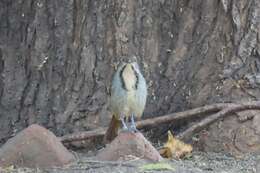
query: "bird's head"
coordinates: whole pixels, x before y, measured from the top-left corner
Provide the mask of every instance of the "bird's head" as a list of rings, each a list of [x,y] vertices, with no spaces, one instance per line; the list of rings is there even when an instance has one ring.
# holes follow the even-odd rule
[[[128,66],[129,70],[131,66],[131,70],[132,68],[135,72],[140,73],[140,69],[138,64],[137,61],[137,57],[134,55],[130,56],[122,57],[120,65],[120,67],[124,68],[122,67],[127,66]]]
[[[130,56],[132,57],[125,57],[120,60],[122,60],[117,71],[119,72],[120,76],[121,79],[123,84],[123,88],[124,88],[129,91],[137,89],[138,82],[140,73],[139,67],[137,62],[137,58],[134,56]]]

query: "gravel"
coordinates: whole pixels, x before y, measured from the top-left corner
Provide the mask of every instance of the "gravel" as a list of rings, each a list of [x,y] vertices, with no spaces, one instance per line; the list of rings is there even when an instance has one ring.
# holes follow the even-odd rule
[[[79,156],[78,162],[72,164],[65,168],[40,169],[18,168],[13,168],[11,167],[0,170],[0,172],[7,173],[79,173],[83,172],[90,173],[118,173],[151,172],[166,173],[170,172],[177,173],[256,173],[260,172],[260,164],[257,166],[260,161],[260,155],[249,154],[243,157],[244,158],[237,159],[229,155],[220,153],[212,153],[194,152],[192,156],[183,160],[166,160],[167,164],[174,168],[174,171],[170,170],[142,170],[140,167],[146,164],[148,164],[147,161],[137,158],[127,162],[104,162],[96,161],[91,157],[84,157],[84,155]]]

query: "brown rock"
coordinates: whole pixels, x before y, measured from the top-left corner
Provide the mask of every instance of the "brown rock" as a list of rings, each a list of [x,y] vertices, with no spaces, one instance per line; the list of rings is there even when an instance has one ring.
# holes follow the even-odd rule
[[[160,161],[163,159],[162,158],[157,150],[152,146],[150,142],[146,140],[146,139],[141,133],[123,132],[122,132],[109,144],[102,150],[98,153],[97,158],[97,159],[102,160],[112,161],[123,160],[128,160],[134,158],[132,157],[144,158],[153,161]]]
[[[62,145],[60,141],[53,133],[46,129],[38,125],[34,124],[19,133],[14,137],[9,140],[4,144],[0,150],[0,167],[10,166],[11,165],[15,165],[25,167],[46,167],[63,166],[75,160],[74,156]]]

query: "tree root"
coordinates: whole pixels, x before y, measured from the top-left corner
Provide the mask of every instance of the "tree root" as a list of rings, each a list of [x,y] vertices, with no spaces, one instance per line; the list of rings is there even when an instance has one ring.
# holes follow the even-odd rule
[[[183,120],[189,121],[190,120],[198,117],[205,116],[202,120],[194,124],[190,127],[176,136],[180,139],[185,140],[190,139],[194,134],[207,127],[211,124],[215,122],[219,119],[229,115],[232,113],[241,111],[249,109],[260,109],[260,101],[250,101],[252,102],[240,103],[219,103],[205,106],[178,113],[174,113],[158,117],[148,119],[137,122],[137,128],[140,129],[149,127],[150,128],[157,126],[161,124],[176,122]],[[80,132],[63,136],[59,139],[64,143],[69,143],[69,142],[85,140],[101,137],[104,137],[106,130],[102,128],[92,131]],[[213,114],[210,117],[209,114]]]

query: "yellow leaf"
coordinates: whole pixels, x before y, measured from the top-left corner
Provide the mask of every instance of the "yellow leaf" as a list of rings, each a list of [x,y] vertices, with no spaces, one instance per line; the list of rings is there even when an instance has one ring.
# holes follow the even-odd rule
[[[14,165],[12,165],[2,168],[0,166],[0,172],[9,173],[9,172],[13,172],[14,170]]]
[[[192,147],[192,146],[181,141],[174,137],[170,131],[168,131],[168,139],[163,148],[159,150],[159,151],[161,155],[162,156],[166,158],[176,158],[178,159],[184,157],[186,155],[191,153],[193,148]]]
[[[157,170],[169,170],[174,171],[174,169],[170,164],[166,163],[153,163],[151,164],[146,164],[140,167],[142,171],[146,171]]]

